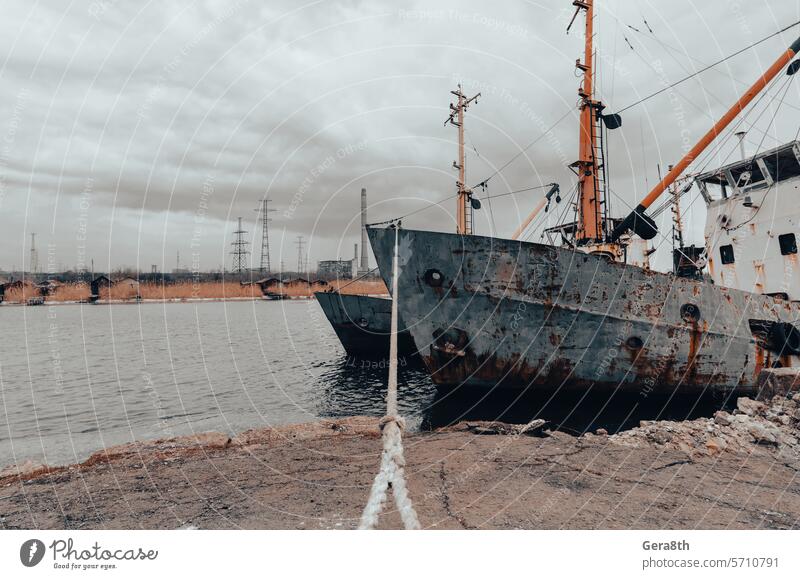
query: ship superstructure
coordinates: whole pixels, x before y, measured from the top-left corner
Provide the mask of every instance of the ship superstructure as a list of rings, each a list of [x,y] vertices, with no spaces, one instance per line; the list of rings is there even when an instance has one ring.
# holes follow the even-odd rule
[[[800,191],[800,142],[792,142],[746,159],[697,176],[695,180],[708,208],[705,232],[708,274],[716,284],[793,301],[800,301],[800,270],[797,253],[797,235],[800,231],[800,206],[797,202]]]

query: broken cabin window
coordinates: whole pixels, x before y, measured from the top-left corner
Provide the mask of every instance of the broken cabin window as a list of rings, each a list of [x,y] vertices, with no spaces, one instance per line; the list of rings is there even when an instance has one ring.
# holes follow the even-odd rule
[[[762,159],[775,182],[778,182],[800,176],[800,165],[792,147],[788,147],[777,152],[763,157]]]
[[[778,237],[781,254],[784,255],[797,254],[797,245],[795,235],[794,233],[789,233],[787,234],[779,235]]]
[[[728,197],[727,184],[727,179],[723,176],[719,178],[713,177],[701,182],[701,190],[708,201],[717,201]]]
[[[720,255],[722,264],[730,264],[735,262],[733,246],[729,244],[720,247]]]
[[[733,168],[730,171],[735,187],[741,191],[746,191],[763,187],[767,185],[766,177],[762,173],[760,167],[755,163],[748,163],[748,164]]]

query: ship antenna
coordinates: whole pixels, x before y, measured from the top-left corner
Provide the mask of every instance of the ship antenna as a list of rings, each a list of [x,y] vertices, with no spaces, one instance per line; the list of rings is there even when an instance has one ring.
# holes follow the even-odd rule
[[[450,123],[458,128],[458,138],[459,144],[458,161],[453,163],[453,167],[459,170],[459,175],[457,183],[458,192],[457,199],[457,233],[464,235],[471,235],[473,230],[473,206],[480,207],[479,202],[472,199],[472,190],[466,186],[466,171],[464,117],[464,113],[472,102],[476,102],[481,93],[468,98],[463,94],[461,85],[459,82],[457,90],[450,92],[458,98],[456,104],[450,103],[450,114],[444,125]]]

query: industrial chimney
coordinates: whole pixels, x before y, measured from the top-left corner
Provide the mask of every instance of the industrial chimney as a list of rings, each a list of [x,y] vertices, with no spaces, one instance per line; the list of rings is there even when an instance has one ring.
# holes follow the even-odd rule
[[[366,226],[367,224],[367,198],[366,189],[362,187],[361,194],[361,226],[362,230],[361,235],[361,261],[359,273],[362,275],[367,273],[369,269],[367,247],[368,242]]]

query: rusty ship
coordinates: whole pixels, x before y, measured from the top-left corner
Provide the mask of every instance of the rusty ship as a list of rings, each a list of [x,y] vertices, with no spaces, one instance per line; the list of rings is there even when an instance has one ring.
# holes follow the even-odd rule
[[[369,238],[387,287],[391,287],[395,227],[399,227],[398,309],[436,386],[447,388],[462,386],[583,390],[713,394],[753,393],[761,369],[800,365],[800,277],[795,236],[800,216],[794,198],[800,185],[800,143],[792,142],[707,172],[683,175],[689,166],[771,82],[782,74],[793,75],[800,67],[794,58],[800,48],[798,38],[685,156],[663,178],[628,216],[616,219],[607,214],[603,133],[621,127],[621,116],[606,113],[593,91],[593,0],[575,0],[575,17],[585,12],[585,53],[576,65],[581,78],[579,159],[570,166],[576,175],[575,220],[552,228],[562,243],[546,244],[465,234],[464,211],[459,211],[460,226],[457,234],[405,229],[398,222],[387,227],[369,226]],[[673,273],[660,272],[632,263],[628,253],[636,243],[660,235],[647,209],[666,192],[675,193],[679,179],[685,179],[682,192],[697,187],[708,209],[704,248],[676,248]],[[474,193],[459,183],[459,201],[467,209]]]

